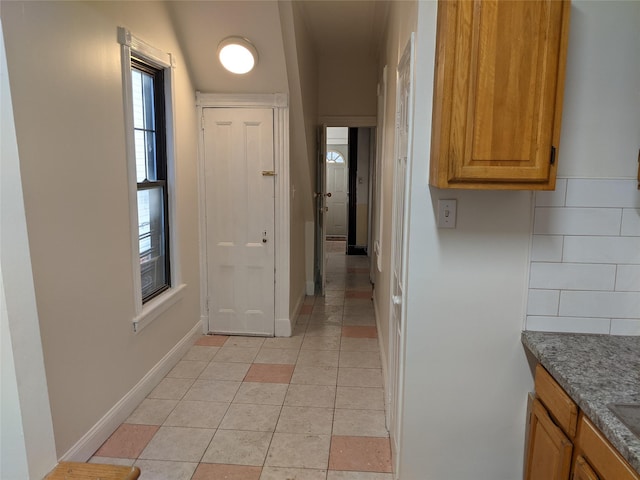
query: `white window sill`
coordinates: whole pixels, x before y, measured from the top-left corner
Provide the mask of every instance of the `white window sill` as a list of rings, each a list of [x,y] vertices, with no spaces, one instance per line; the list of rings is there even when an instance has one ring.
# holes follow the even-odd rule
[[[186,288],[186,284],[180,284],[179,286],[170,289],[160,295],[142,306],[142,310],[132,321],[133,323],[134,333],[138,333],[140,331],[168,309],[184,297],[184,292]]]

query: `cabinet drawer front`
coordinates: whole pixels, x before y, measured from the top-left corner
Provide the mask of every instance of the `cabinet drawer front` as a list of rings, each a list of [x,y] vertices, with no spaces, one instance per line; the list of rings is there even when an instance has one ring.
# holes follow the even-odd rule
[[[591,422],[588,418],[581,414],[576,442],[579,446],[584,456],[599,476],[600,480],[640,480],[640,477],[617,451]]]
[[[572,480],[600,480],[592,469],[586,461],[583,456],[578,456],[574,464],[573,471]]]
[[[575,438],[578,416],[578,409],[576,405],[567,394],[539,363],[536,368],[535,383],[535,387],[536,395],[546,407],[554,419],[570,438]]]

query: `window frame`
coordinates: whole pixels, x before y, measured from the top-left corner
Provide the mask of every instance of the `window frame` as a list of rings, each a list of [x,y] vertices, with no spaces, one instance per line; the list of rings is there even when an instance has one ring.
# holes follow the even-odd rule
[[[171,54],[162,51],[146,43],[133,35],[125,27],[118,27],[118,42],[121,46],[124,117],[127,166],[128,172],[131,239],[131,257],[133,288],[133,297],[135,309],[132,321],[134,332],[138,332],[183,297],[183,291],[187,285],[181,283],[181,272],[178,254],[178,239],[175,214],[175,167],[173,89],[173,75],[175,64]],[[131,69],[135,60],[161,71],[163,76],[164,118],[164,136],[166,155],[166,172],[164,189],[166,193],[165,208],[165,235],[168,235],[168,251],[166,260],[169,265],[168,277],[169,287],[151,296],[143,302],[139,248],[138,203],[137,199],[138,187],[136,167]]]

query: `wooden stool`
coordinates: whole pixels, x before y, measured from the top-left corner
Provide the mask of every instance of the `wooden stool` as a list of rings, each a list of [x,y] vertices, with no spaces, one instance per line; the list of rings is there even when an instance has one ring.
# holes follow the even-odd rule
[[[135,467],[100,464],[96,464],[73,462],[60,462],[55,469],[46,476],[44,480],[137,480],[140,474],[140,469]]]

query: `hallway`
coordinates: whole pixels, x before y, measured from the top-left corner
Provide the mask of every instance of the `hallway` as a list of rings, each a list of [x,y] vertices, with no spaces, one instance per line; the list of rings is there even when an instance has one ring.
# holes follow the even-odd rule
[[[144,480],[392,480],[389,438],[385,425],[384,396],[380,356],[369,279],[368,257],[344,255],[344,242],[328,242],[326,297],[307,297],[298,317],[293,336],[289,338],[202,336],[182,359],[131,415],[97,451],[90,461],[140,466]]]

